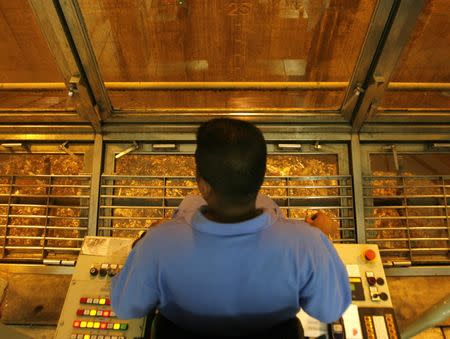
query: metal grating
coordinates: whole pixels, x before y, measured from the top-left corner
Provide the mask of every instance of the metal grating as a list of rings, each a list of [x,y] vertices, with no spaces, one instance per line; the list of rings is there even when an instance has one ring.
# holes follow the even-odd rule
[[[450,220],[449,216],[450,190],[450,176],[429,175],[425,176],[399,175],[397,176],[368,176],[364,178],[365,226],[367,242],[379,245],[381,254],[386,265],[403,265],[450,264]]]
[[[87,233],[91,179],[91,175],[1,175],[0,180],[0,233],[1,261],[28,261],[32,262],[49,260],[71,260],[77,257],[84,237]]]
[[[157,223],[170,218],[184,196],[188,194],[199,194],[194,177],[190,176],[151,176],[107,175],[103,174],[101,183],[100,207],[98,229],[100,235],[134,237],[138,231],[144,230]],[[350,176],[268,176],[265,180],[261,192],[273,198],[288,217],[293,219],[304,220],[306,214],[319,210],[333,217],[340,225],[339,232],[333,235],[334,242],[355,242],[356,238],[353,214],[352,181]]]

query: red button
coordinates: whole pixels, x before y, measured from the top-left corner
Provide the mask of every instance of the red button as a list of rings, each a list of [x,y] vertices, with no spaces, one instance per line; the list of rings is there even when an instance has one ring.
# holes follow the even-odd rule
[[[100,328],[102,329],[106,329],[107,327],[107,323],[103,322],[100,324]]]
[[[75,328],[79,328],[80,326],[80,321],[79,320],[75,320],[73,323],[73,327]]]
[[[373,261],[376,257],[376,252],[371,249],[367,249],[364,253],[364,256],[367,261]]]
[[[102,314],[103,317],[109,317],[110,315],[110,311],[108,310],[104,310]]]
[[[105,305],[110,305],[110,299],[108,298],[106,298],[105,303]]]
[[[77,315],[80,315],[78,316],[82,315],[81,316],[84,315],[84,310],[82,309],[78,309],[77,311]]]
[[[80,297],[80,303],[82,304],[86,304],[87,302],[87,298],[86,297],[82,297],[81,299]]]

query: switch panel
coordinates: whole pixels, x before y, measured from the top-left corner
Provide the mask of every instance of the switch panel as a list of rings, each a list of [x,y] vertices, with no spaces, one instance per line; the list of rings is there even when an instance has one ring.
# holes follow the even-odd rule
[[[115,276],[123,266],[131,247],[133,239],[101,237],[86,237],[76,266],[59,321],[55,338],[60,339],[74,338],[91,339],[130,339],[146,337],[146,319],[120,320],[112,308],[109,294],[111,277]]]

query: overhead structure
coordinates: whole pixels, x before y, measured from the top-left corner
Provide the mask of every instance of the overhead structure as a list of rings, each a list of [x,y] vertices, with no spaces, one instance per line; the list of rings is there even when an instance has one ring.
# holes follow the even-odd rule
[[[234,117],[254,122],[264,133],[269,151],[267,175],[262,191],[276,200],[287,217],[297,219],[322,209],[339,223],[339,231],[331,236],[336,243],[364,243],[377,244],[388,276],[450,276],[450,13],[447,0],[283,0],[147,0],[143,1],[83,0],[17,0],[0,2],[0,206],[0,272],[71,274],[85,236],[132,236],[169,217],[185,195],[196,192],[194,158],[196,129],[201,122],[216,117]],[[8,320],[8,310],[1,315]]]

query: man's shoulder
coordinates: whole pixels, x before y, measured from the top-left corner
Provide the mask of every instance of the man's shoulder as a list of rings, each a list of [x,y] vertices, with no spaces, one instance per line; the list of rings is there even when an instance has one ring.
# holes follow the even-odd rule
[[[288,242],[292,242],[303,247],[307,247],[314,246],[324,241],[324,236],[322,232],[318,229],[309,225],[305,222],[300,220],[286,219],[277,219],[272,226],[273,233],[280,237],[284,240]]]

